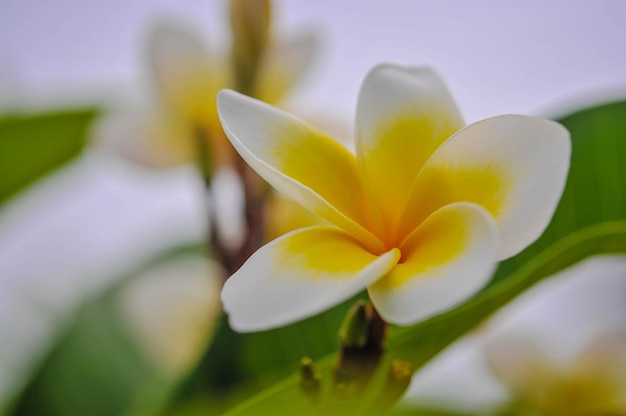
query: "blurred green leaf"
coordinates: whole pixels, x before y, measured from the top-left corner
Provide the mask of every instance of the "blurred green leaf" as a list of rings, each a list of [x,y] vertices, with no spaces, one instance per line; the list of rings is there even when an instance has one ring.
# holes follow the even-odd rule
[[[479,415],[475,413],[472,413],[456,411],[440,409],[404,406],[394,410],[389,413],[392,416],[487,416],[483,414]]]
[[[82,150],[87,142],[88,128],[98,112],[94,109],[81,109],[36,115],[19,115],[7,116],[0,118],[0,204],[24,187],[28,185],[74,157]]]
[[[46,361],[37,376],[23,394],[13,410],[13,415],[44,415],[59,416],[82,415],[106,416],[123,414],[149,380],[158,379],[153,369],[131,341],[114,306],[110,299],[102,300],[87,305],[80,311],[78,320],[73,327],[60,342]]]
[[[6,405],[6,414],[18,416],[73,416],[77,415],[106,416],[128,414],[149,414],[166,398],[174,382],[157,369],[137,343],[137,337],[131,336],[132,327],[128,325],[120,305],[120,295],[136,277],[142,277],[144,272],[171,261],[192,255],[204,255],[204,247],[194,244],[176,248],[159,254],[126,276],[116,279],[117,283],[103,293],[85,302],[68,321],[34,369],[26,384],[13,400]]]
[[[620,245],[622,223],[614,224],[618,237],[611,236],[611,226],[603,226],[577,235],[577,231],[587,226],[613,220],[626,218],[626,165],[621,162],[621,155],[626,154],[626,100],[577,112],[559,120],[571,131],[573,147],[571,168],[565,192],[550,226],[539,240],[517,256],[502,263],[489,287],[467,303],[450,312],[407,329],[393,328],[390,341],[390,354],[411,362],[417,369],[448,345],[478,324],[497,309],[536,282],[588,256],[598,253],[623,251]],[[297,392],[294,377],[256,397],[255,407],[240,406],[233,414],[247,414],[254,408],[282,409],[287,414]],[[560,240],[564,240],[553,249],[543,252]],[[598,230],[604,235],[598,239],[593,234]],[[288,406],[279,407],[278,401],[287,402]],[[333,360],[327,359],[326,368]],[[562,239],[574,233],[569,239]]]

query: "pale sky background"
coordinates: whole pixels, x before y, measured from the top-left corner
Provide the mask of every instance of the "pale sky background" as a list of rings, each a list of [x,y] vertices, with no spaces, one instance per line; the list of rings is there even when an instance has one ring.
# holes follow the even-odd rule
[[[517,113],[552,116],[585,105],[626,97],[626,1],[466,1],[276,0],[278,32],[287,34],[303,28],[318,30],[323,38],[319,59],[293,100],[297,109],[334,115],[350,126],[361,81],[370,68],[383,61],[433,66],[443,75],[468,122],[503,113]],[[64,316],[86,294],[98,289],[138,261],[170,243],[200,239],[204,232],[201,185],[189,169],[151,174],[113,157],[93,152],[0,210],[0,340],[0,392],[10,389],[11,376],[25,367]],[[224,39],[226,31],[224,3],[217,1],[161,1],[0,0],[0,107],[52,106],[56,104],[98,101],[117,102],[145,86],[146,65],[142,55],[145,31],[156,18],[173,18],[188,22],[215,44]]]
[[[591,95],[626,95],[626,55],[624,51],[626,4],[619,0],[577,1],[557,0],[549,1],[533,0],[524,2],[375,0],[319,1],[277,0],[277,22],[283,34],[306,26],[321,31],[324,43],[320,61],[300,97],[306,105],[338,111],[351,118],[360,82],[367,71],[382,60],[414,65],[431,65],[443,73],[469,122],[503,113],[538,113],[551,110],[556,106],[569,106],[572,100]],[[222,1],[82,1],[1,0],[0,5],[0,59],[15,68],[24,86],[35,91],[64,88],[103,90],[102,86],[121,88],[143,76],[145,68],[140,57],[145,30],[155,18],[175,18],[190,22],[214,41],[222,40],[226,32],[224,23],[225,9]]]

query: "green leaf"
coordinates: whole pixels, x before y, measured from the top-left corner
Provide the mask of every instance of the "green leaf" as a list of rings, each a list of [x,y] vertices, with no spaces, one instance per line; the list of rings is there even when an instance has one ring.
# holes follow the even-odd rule
[[[426,408],[405,406],[394,410],[389,413],[390,415],[395,416],[485,416],[484,414],[480,415],[473,413],[454,411],[446,409],[442,409]]]
[[[97,113],[93,108],[36,115],[27,115],[6,116],[0,119],[0,204],[4,203],[7,199],[17,192],[74,157],[83,149],[87,141],[88,128]]]
[[[196,369],[181,384],[171,399],[170,407],[165,414],[178,414],[189,407],[201,407],[200,411],[188,413],[203,415],[221,414],[226,410],[244,399],[280,381],[298,370],[301,358],[308,356],[315,360],[328,355],[339,348],[338,333],[341,323],[347,312],[357,299],[362,298],[366,295],[361,294],[317,316],[287,326],[264,332],[241,334],[231,330],[224,315],[210,346]]]
[[[388,366],[391,359],[401,359],[411,363],[414,369],[419,369],[444,348],[480,323],[508,302],[536,283],[547,278],[588,257],[600,254],[626,254],[626,220],[592,226],[569,237],[535,258],[507,279],[493,285],[462,305],[444,314],[408,328],[395,328],[389,337],[385,365]],[[231,416],[257,414],[287,415],[307,412],[310,408],[299,388],[297,376],[292,376],[274,387],[250,399],[227,414]],[[330,372],[334,360],[331,356],[318,363],[327,383],[331,379]],[[360,408],[366,414],[368,409]]]
[[[15,405],[12,415],[46,415],[57,416],[87,414],[97,416],[121,414],[127,409],[149,380],[157,379],[154,370],[131,341],[112,302],[103,300],[86,305],[79,313],[79,318],[73,327],[55,347],[35,378]]]
[[[35,366],[28,380],[21,390],[6,406],[5,415],[28,415],[67,416],[82,415],[105,416],[138,413],[159,407],[173,386],[173,380],[156,367],[138,342],[138,337],[131,332],[134,327],[128,323],[123,307],[125,290],[139,278],[144,280],[151,275],[144,274],[172,261],[204,255],[204,248],[194,244],[169,250],[156,256],[129,274],[118,279],[116,284],[103,293],[85,301],[83,305],[60,330],[47,351]]]

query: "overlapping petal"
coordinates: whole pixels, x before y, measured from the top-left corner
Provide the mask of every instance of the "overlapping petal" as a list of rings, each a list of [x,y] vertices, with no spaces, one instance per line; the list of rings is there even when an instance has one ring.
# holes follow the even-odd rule
[[[370,298],[383,318],[390,322],[401,325],[410,324],[452,307],[478,291],[488,280],[494,267],[494,258],[497,251],[498,233],[492,218],[482,207],[469,203],[455,203],[442,208],[430,215],[400,247],[402,257],[399,263],[383,278],[378,281],[369,288]]]
[[[324,310],[352,296],[389,271],[401,256],[396,248],[377,257],[360,246],[352,237],[334,226],[315,226],[286,234],[261,248],[226,282],[222,294],[223,307],[229,314],[230,325],[235,329],[242,332],[267,329],[296,321]]]
[[[507,258],[521,251],[541,235],[552,217],[564,188],[568,172],[571,146],[568,131],[558,123],[533,117],[508,115],[491,118],[471,125],[457,133],[442,145],[425,165],[416,182],[402,224],[400,235],[407,235],[429,215],[437,209],[450,203],[463,201],[475,203],[482,206],[493,216],[500,231],[501,245],[497,259]]]
[[[360,179],[355,157],[345,147],[294,117],[269,105],[230,90],[220,91],[218,98],[219,113],[224,131],[240,154],[255,171],[281,192],[323,218],[349,232],[374,251],[381,251],[382,245],[367,229],[368,220],[364,189]]]
[[[379,215],[379,230],[391,239],[394,230],[407,202],[409,193],[418,174],[426,161],[443,142],[464,125],[462,118],[444,84],[437,74],[429,68],[411,68],[385,64],[376,67],[367,74],[359,96],[356,121],[357,154],[372,202],[377,208]]]

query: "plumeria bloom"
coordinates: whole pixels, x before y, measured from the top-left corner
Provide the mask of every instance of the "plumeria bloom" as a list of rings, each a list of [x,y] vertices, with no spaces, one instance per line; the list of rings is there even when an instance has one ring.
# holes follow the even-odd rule
[[[155,24],[148,37],[148,55],[155,98],[149,108],[135,112],[125,117],[115,117],[104,125],[100,140],[127,158],[145,166],[160,168],[197,163],[199,158],[198,132],[204,135],[208,141],[207,146],[212,149],[214,162],[221,165],[229,165],[232,148],[224,137],[218,121],[215,97],[219,90],[234,87],[234,69],[227,50],[213,50],[202,37],[184,24],[165,21]],[[317,47],[317,38],[313,32],[302,32],[288,39],[271,38],[259,65],[255,95],[264,101],[276,103],[297,83],[312,63]]]
[[[227,281],[221,296],[232,327],[239,331],[264,330],[308,317],[345,300],[366,288],[376,309],[386,321],[404,326],[450,308],[478,291],[487,282],[497,261],[513,256],[539,237],[549,222],[562,193],[569,168],[570,150],[569,133],[560,124],[539,118],[514,115],[494,117],[465,127],[461,116],[440,77],[430,68],[408,68],[386,64],[375,67],[366,77],[359,96],[356,120],[356,154],[298,119],[264,103],[229,90],[218,93],[218,112],[227,136],[245,161],[275,188],[329,223],[293,231],[263,246]]]
[[[592,415],[626,415],[626,341],[615,336],[607,335],[595,340],[579,354],[569,359],[558,359],[527,340],[514,338],[500,340],[491,344],[487,350],[487,360],[493,373],[509,390],[513,397],[512,409],[506,414],[587,416]]]

